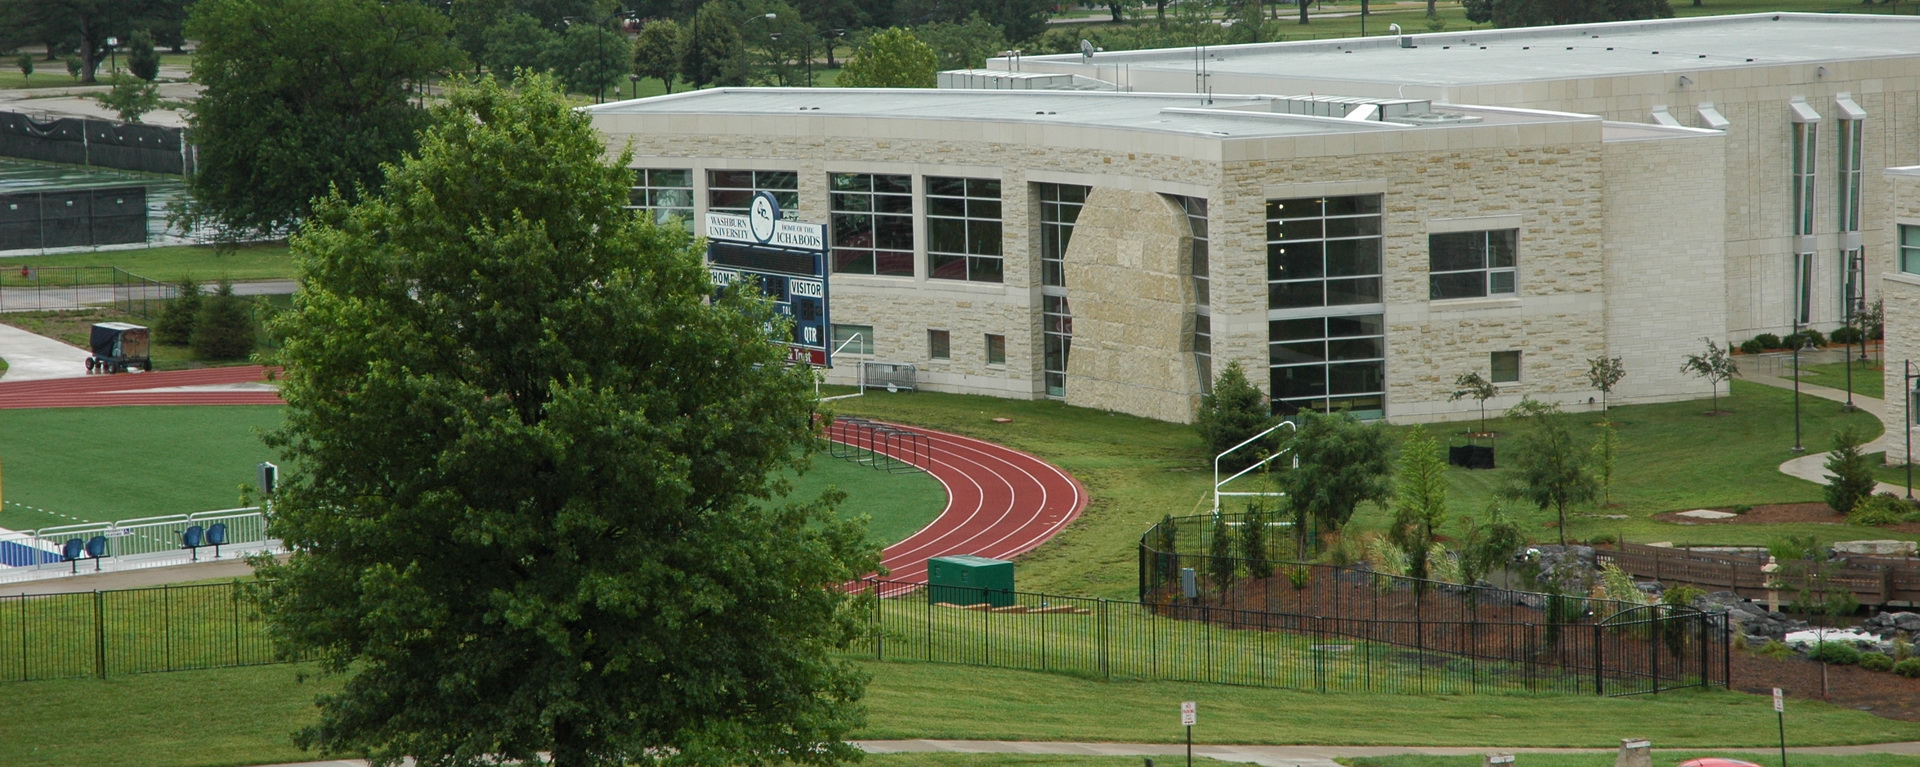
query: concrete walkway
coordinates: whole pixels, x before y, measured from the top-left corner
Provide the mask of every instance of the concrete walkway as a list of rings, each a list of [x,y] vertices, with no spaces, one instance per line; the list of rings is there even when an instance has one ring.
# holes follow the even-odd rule
[[[8,366],[0,379],[8,382],[80,377],[86,375],[85,360],[89,355],[88,351],[8,325],[0,325],[0,360],[5,360]]]
[[[1882,434],[1861,447],[1862,453],[1889,452],[1898,453],[1904,450],[1905,433],[1887,428],[1885,422],[1885,404],[1883,400],[1854,393],[1850,399],[1858,409],[1872,415],[1882,423]],[[1833,476],[1824,468],[1831,451],[1810,452],[1783,462],[1778,468],[1783,473],[1823,485]],[[1846,403],[1850,398],[1845,390],[1811,384],[1801,381],[1798,388],[1803,396],[1813,398],[1813,402],[1803,402],[1802,407],[1833,407],[1825,402]],[[1743,380],[1790,390],[1796,388],[1789,369],[1786,376],[1751,371],[1740,373]],[[1802,355],[1801,364],[1806,365],[1845,361],[1847,353],[1824,350]],[[1876,484],[1876,492],[1905,496],[1906,489],[1903,485],[1881,482]],[[1803,441],[1803,446],[1811,449],[1824,446]]]
[[[1402,755],[1456,755],[1551,753],[1615,754],[1615,749],[1582,749],[1390,746],[1270,746],[1194,744],[1193,755],[1229,762],[1257,764],[1269,767],[1338,767],[1337,758]],[[1158,763],[1173,764],[1187,752],[1184,745],[1172,744],[933,740],[907,740],[899,741],[854,741],[855,745],[871,753],[952,753],[1155,757]],[[1920,755],[1920,741],[1854,746],[1824,747],[1789,747],[1791,754],[1863,755],[1878,754]],[[367,763],[361,760],[331,760],[264,767],[365,767]],[[1733,755],[1777,753],[1777,749],[1761,748],[1686,749],[1669,750],[1710,751]],[[1515,763],[1525,765],[1524,758]]]

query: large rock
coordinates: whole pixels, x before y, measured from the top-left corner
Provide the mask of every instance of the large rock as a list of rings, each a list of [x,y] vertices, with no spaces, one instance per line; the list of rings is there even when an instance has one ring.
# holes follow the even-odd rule
[[[1835,553],[1877,556],[1912,557],[1920,553],[1920,545],[1913,541],[1889,540],[1861,540],[1837,542],[1831,546]]]

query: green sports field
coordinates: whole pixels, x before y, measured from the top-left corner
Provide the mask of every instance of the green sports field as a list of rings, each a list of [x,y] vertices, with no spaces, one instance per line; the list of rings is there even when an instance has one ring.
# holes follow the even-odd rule
[[[27,530],[85,522],[122,520],[236,507],[241,501],[241,485],[254,482],[256,463],[275,458],[258,435],[282,424],[282,408],[255,406],[166,406],[0,410],[0,529]],[[795,479],[791,499],[813,498],[830,485],[848,493],[840,512],[870,517],[871,538],[883,544],[900,540],[929,523],[944,507],[947,498],[940,483],[923,473],[889,474],[821,455],[816,456],[811,470]]]

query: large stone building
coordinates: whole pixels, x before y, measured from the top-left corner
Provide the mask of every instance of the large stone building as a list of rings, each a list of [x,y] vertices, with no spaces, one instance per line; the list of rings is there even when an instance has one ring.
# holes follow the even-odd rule
[[[1686,353],[1803,323],[1829,328],[1869,296],[1865,276],[1892,267],[1886,175],[1865,170],[1920,162],[1920,20],[1784,15],[997,60],[999,70],[946,78],[1005,90],[904,91],[719,89],[588,108],[612,149],[633,148],[637,206],[698,222],[706,211],[739,211],[754,191],[772,191],[792,218],[829,225],[834,329],[866,358],[916,364],[926,388],[1042,398],[1178,421],[1190,420],[1200,394],[1228,360],[1239,361],[1280,410],[1341,408],[1403,421],[1460,416],[1478,405],[1450,399],[1457,374],[1475,371],[1499,384],[1498,406],[1529,396],[1582,407],[1596,395],[1585,378],[1589,358],[1620,356],[1628,370],[1615,402],[1702,397],[1708,384],[1678,372]]]
[[[1920,450],[1907,453],[1909,444],[1920,439],[1920,434],[1914,433],[1920,422],[1916,420],[1914,386],[1920,379],[1908,379],[1909,374],[1920,376],[1920,166],[1888,168],[1884,173],[1889,195],[1884,210],[1889,223],[1888,232],[1894,242],[1893,269],[1881,277],[1880,295],[1884,301],[1885,344],[1884,423],[1888,426],[1886,455],[1888,463],[1902,463],[1897,456],[1907,454],[1910,463]]]

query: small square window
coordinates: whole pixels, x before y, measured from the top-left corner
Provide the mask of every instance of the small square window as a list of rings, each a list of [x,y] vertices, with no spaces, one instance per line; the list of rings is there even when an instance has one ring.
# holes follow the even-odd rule
[[[930,330],[928,332],[929,358],[935,360],[947,360],[951,358],[950,351],[950,333],[946,330]]]
[[[1521,371],[1521,351],[1501,351],[1491,353],[1491,382],[1496,384],[1505,383],[1516,383],[1520,381]]]
[[[1005,339],[1004,335],[986,334],[985,339],[987,364],[1004,365],[1006,360]]]

